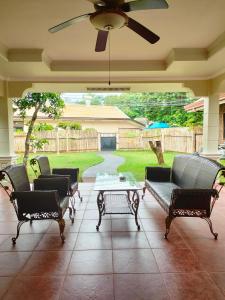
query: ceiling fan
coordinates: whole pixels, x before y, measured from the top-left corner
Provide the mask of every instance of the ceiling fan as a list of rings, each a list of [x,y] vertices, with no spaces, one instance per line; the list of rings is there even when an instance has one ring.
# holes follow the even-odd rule
[[[120,28],[126,26],[135,32],[143,38],[152,44],[156,43],[160,39],[159,36],[154,33],[133,19],[127,16],[126,12],[141,10],[154,9],[165,9],[169,7],[166,0],[136,0],[128,2],[125,2],[125,0],[86,0],[94,4],[95,11],[94,13],[90,13],[75,17],[50,28],[48,32],[54,33],[59,31],[75,23],[88,19],[90,19],[90,21],[98,31],[98,33],[95,50],[96,52],[100,52],[105,50],[107,42],[108,34],[110,30]]]

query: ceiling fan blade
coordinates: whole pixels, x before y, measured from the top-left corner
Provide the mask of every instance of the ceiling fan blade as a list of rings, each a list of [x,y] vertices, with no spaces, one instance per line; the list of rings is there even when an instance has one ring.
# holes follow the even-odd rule
[[[105,51],[108,37],[109,32],[107,31],[99,30],[98,33],[96,44],[95,50],[96,52],[100,52]]]
[[[121,9],[125,12],[140,10],[155,9],[167,9],[169,6],[166,0],[137,0],[135,1],[127,2],[122,4],[121,7]]]
[[[128,22],[127,27],[129,28],[138,34],[146,40],[152,44],[156,43],[160,38],[159,36],[158,36],[154,33],[139,23],[133,19],[132,18],[128,18]]]
[[[48,31],[52,33],[58,32],[59,31],[69,26],[70,26],[75,23],[88,19],[92,14],[93,13],[88,13],[90,14],[86,14],[76,17],[73,18],[59,24],[55,26],[50,28]]]

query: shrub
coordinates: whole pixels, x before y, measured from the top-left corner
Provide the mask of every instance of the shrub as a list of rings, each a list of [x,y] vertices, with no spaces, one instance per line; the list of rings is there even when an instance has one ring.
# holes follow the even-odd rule
[[[50,131],[54,129],[54,127],[50,124],[44,123],[40,123],[34,126],[34,131],[38,132],[43,131]]]
[[[82,129],[81,124],[74,122],[59,122],[58,125],[58,127],[64,129],[68,128],[76,130],[80,130]]]

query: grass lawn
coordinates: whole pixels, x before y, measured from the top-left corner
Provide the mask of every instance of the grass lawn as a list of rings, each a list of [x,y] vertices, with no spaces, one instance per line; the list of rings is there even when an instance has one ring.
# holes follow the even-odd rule
[[[158,166],[158,164],[156,156],[152,151],[148,150],[146,151],[116,151],[115,153],[116,155],[124,157],[126,160],[124,164],[120,166],[119,165],[118,171],[121,172],[128,172],[126,171],[132,172],[136,179],[136,180],[140,181],[144,181],[145,171],[145,167],[148,166]],[[164,155],[165,164],[163,166],[171,167],[174,157],[178,153],[174,152],[165,152]]]
[[[80,179],[82,175],[84,171],[84,170],[91,166],[95,165],[102,162],[103,158],[97,155],[97,153],[93,152],[84,152],[82,153],[78,152],[74,152],[72,153],[62,153],[58,154],[54,153],[42,153],[39,155],[47,155],[49,158],[50,164],[52,168],[57,167],[68,167],[73,168],[71,167],[76,167],[80,168]],[[34,172],[33,172],[28,163],[28,174],[31,181],[35,178]],[[17,162],[20,163],[22,162],[22,156],[19,156]],[[33,157],[38,155],[38,153],[30,155],[30,159]]]

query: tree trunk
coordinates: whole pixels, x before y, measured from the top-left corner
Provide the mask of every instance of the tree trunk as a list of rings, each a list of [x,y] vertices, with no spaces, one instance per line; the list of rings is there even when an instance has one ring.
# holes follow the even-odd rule
[[[156,155],[159,165],[165,164],[164,163],[164,159],[162,151],[161,141],[156,141],[154,146],[154,142],[153,141],[149,141],[149,144],[152,150]]]
[[[29,158],[30,146],[30,140],[34,126],[35,122],[36,121],[38,112],[41,106],[41,104],[39,104],[35,109],[34,113],[33,114],[29,125],[28,130],[25,141],[25,150],[23,159],[23,163],[24,163],[26,167],[28,159]]]

